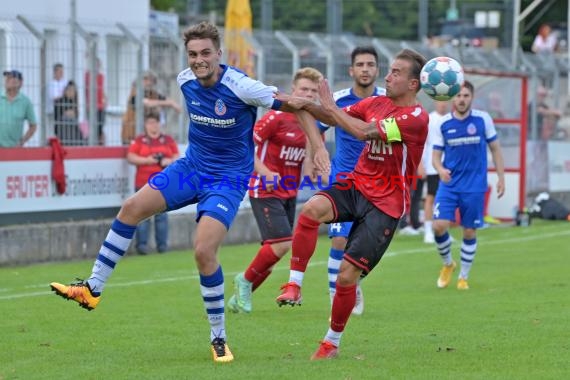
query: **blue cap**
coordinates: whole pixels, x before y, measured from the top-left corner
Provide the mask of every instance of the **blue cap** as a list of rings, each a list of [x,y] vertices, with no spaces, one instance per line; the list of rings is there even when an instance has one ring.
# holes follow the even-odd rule
[[[5,76],[10,76],[18,79],[21,80],[23,79],[23,76],[21,72],[17,70],[11,70],[9,71],[4,71],[3,74]]]

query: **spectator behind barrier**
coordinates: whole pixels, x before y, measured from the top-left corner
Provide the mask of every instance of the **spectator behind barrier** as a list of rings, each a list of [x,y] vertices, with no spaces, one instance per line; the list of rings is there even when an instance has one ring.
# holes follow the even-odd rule
[[[21,72],[16,70],[10,70],[3,73],[5,84],[5,91],[0,97],[0,147],[18,147],[22,146],[33,136],[37,129],[37,123],[35,114],[31,100],[27,96],[20,92],[23,81],[23,76]],[[28,128],[25,134],[23,133],[24,129],[24,121],[28,120]]]

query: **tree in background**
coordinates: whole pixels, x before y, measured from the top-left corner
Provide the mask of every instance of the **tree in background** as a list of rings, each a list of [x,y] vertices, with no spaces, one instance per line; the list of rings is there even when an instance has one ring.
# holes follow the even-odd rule
[[[417,34],[419,0],[343,0],[343,31],[357,35],[382,38],[416,40]],[[310,4],[302,0],[273,0],[273,30],[290,30],[323,33],[327,31],[326,19],[327,7],[327,0],[312,0]],[[223,24],[227,0],[192,0],[151,0],[151,6],[157,10],[178,12],[182,25],[188,24],[188,14],[189,4],[200,4],[199,11],[204,16],[213,11],[218,15],[218,24]],[[521,44],[526,48],[530,47],[539,25],[545,22],[554,24],[565,22],[567,17],[568,1],[545,1],[548,10],[537,18],[530,16],[521,23]],[[514,0],[456,0],[457,6],[461,17],[472,18],[472,13],[479,6],[486,11],[490,6],[503,7],[508,10],[512,9]],[[440,23],[445,17],[451,0],[429,0],[429,34],[438,34]],[[258,30],[261,26],[261,0],[250,0],[253,17],[253,27]],[[511,24],[512,12],[505,11],[500,20],[506,26]],[[528,7],[534,0],[521,0],[521,9]]]

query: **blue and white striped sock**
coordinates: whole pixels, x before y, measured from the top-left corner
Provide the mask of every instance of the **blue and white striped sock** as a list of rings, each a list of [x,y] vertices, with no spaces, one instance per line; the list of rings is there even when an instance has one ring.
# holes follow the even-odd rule
[[[477,246],[477,242],[476,238],[472,239],[464,239],[461,248],[461,268],[459,276],[460,278],[467,279],[473,262],[476,251]]]
[[[132,240],[137,226],[126,225],[117,219],[115,219],[107,236],[101,247],[92,269],[92,273],[90,277],[87,281],[90,288],[94,295],[100,294],[103,290],[106,282],[113,271],[116,265],[124,255]]]
[[[439,236],[435,236],[436,245],[440,255],[445,265],[451,265],[452,261],[451,251],[451,247],[452,241],[447,230],[443,235]]]
[[[207,315],[211,328],[211,334],[210,341],[216,338],[222,338],[226,340],[224,303],[224,279],[221,264],[214,273],[208,276],[204,276],[200,273],[200,289]]]
[[[342,260],[344,254],[344,250],[340,250],[331,248],[329,253],[328,266],[328,271],[329,291],[331,299],[331,305],[336,291],[336,282],[339,270]]]

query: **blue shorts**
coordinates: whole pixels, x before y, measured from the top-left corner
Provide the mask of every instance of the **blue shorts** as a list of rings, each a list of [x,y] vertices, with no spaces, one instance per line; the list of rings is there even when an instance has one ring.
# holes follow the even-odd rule
[[[237,213],[240,203],[243,199],[247,188],[243,186],[233,186],[226,181],[217,180],[199,173],[194,166],[186,157],[182,157],[167,167],[161,172],[156,174],[149,179],[149,185],[154,188],[160,190],[166,202],[168,211],[178,209],[197,202],[197,222],[203,215],[207,215],[220,221],[229,229]]]
[[[473,228],[475,229],[483,227],[485,192],[463,193],[454,192],[446,190],[440,187],[435,197],[433,215],[434,220],[447,220],[455,222],[455,212],[458,207],[461,219],[461,225],[466,228]]]
[[[340,237],[348,238],[351,229],[353,224],[353,222],[340,222],[336,223],[333,223],[329,224],[328,231],[329,238]]]

